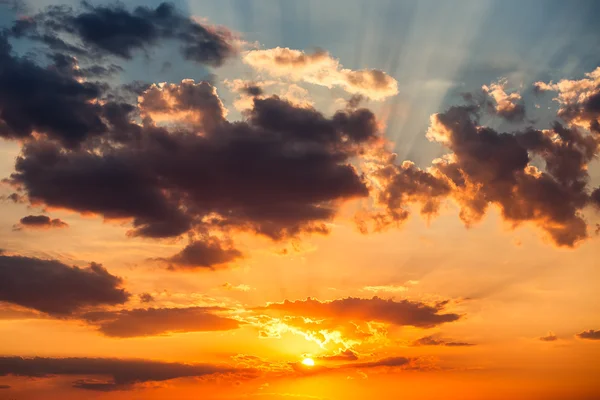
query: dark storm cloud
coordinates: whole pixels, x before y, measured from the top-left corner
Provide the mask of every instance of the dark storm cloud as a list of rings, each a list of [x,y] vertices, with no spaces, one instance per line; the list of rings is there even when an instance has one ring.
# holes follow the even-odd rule
[[[577,334],[576,336],[581,339],[594,340],[600,340],[600,330],[593,330],[591,329]]]
[[[369,195],[366,183],[349,161],[371,142],[378,139],[373,114],[366,110],[341,111],[328,119],[314,109],[296,107],[276,96],[263,100],[255,99],[255,105],[248,115],[248,121],[231,123],[224,120],[202,135],[182,130],[171,131],[147,123],[143,128],[145,133],[131,146],[114,146],[107,144],[98,151],[79,150],[65,151],[53,142],[39,141],[25,145],[10,180],[12,184],[25,189],[31,201],[82,212],[92,212],[108,218],[133,218],[133,229],[131,234],[150,237],[167,237],[178,236],[195,226],[201,228],[217,227],[222,229],[235,228],[247,229],[277,239],[303,232],[327,232],[325,224],[335,215],[337,201]],[[212,107],[197,110],[200,114],[215,112]]]
[[[474,346],[474,344],[465,342],[458,342],[445,339],[438,337],[434,335],[431,335],[420,338],[413,342],[412,346],[437,346],[460,347],[465,347]]]
[[[65,228],[69,226],[68,224],[63,221],[59,219],[52,219],[45,215],[30,215],[20,219],[19,224],[15,225],[15,229],[21,229],[30,228],[37,229],[60,228]]]
[[[184,269],[207,268],[212,269],[217,266],[223,265],[242,257],[241,252],[233,248],[224,247],[222,243],[216,238],[207,238],[202,240],[196,241],[188,245],[179,253],[165,260],[170,263],[170,268],[175,269]]]
[[[511,133],[501,133],[478,124],[478,111],[476,107],[451,107],[447,112],[434,115],[428,135],[431,139],[441,142],[453,152],[452,156],[436,164],[435,168],[453,184],[452,194],[462,207],[461,218],[468,224],[479,221],[485,214],[490,204],[498,205],[505,220],[515,224],[531,221],[546,231],[557,245],[570,247],[587,237],[587,225],[580,212],[590,201],[587,186],[588,179],[587,164],[598,154],[598,143],[595,138],[582,132],[575,127],[567,128],[558,123],[554,124],[551,131],[540,131],[532,129]],[[528,164],[534,157],[538,157],[545,162],[545,170],[538,170]]]
[[[165,40],[177,40],[181,45],[181,52],[185,59],[211,66],[221,66],[225,60],[236,52],[232,44],[233,35],[224,29],[205,26],[197,22],[192,18],[182,15],[171,3],[162,3],[154,9],[141,6],[130,11],[118,4],[95,7],[86,2],[79,11],[65,6],[51,6],[39,14],[17,21],[10,32],[17,37],[25,36],[42,42],[54,50],[66,51],[79,56],[90,56],[94,58],[104,55],[110,55],[126,59],[132,58],[136,51],[147,50]],[[75,44],[69,43],[59,36],[64,33],[78,37],[85,47]]]
[[[67,315],[84,307],[123,304],[128,300],[130,294],[121,288],[122,279],[112,275],[100,265],[93,263],[88,268],[70,267],[58,261],[18,256],[0,255],[0,300],[41,311],[56,316]]]
[[[452,313],[442,313],[444,304],[432,305],[406,300],[399,301],[387,300],[376,297],[369,299],[353,298],[349,297],[326,302],[322,302],[309,298],[303,301],[285,301],[281,303],[272,303],[256,310],[283,312],[287,315],[291,315],[317,319],[330,319],[342,321],[354,320],[382,322],[402,326],[413,326],[423,328],[429,328],[444,323],[458,320],[460,315]]]
[[[199,377],[216,374],[234,373],[238,371],[230,367],[207,364],[193,364],[173,363],[145,360],[128,360],[101,358],[48,358],[36,357],[32,358],[10,357],[0,357],[0,376],[11,375],[15,376],[39,378],[55,376],[89,376],[89,378],[75,381],[73,386],[77,388],[101,391],[124,390],[132,389],[135,384],[149,382],[160,382],[179,378],[194,377]],[[101,377],[112,379],[108,381],[99,381],[94,378]]]
[[[128,337],[153,336],[184,332],[201,332],[234,330],[238,328],[239,324],[236,320],[218,315],[217,313],[224,310],[217,307],[191,307],[189,308],[154,308],[117,311],[103,311],[86,313],[80,317],[90,324],[97,326],[99,331],[107,336],[124,338]]]

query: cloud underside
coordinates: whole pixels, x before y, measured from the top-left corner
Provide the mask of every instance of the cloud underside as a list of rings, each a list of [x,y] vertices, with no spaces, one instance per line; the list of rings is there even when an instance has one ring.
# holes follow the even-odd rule
[[[180,378],[198,378],[213,375],[237,373],[236,369],[230,367],[208,364],[194,364],[172,363],[144,360],[128,360],[101,358],[42,358],[0,357],[0,376],[12,375],[16,376],[40,378],[44,377],[61,376],[88,377],[83,379],[78,379],[73,382],[73,387],[81,389],[100,391],[126,390],[133,389],[134,385],[150,382],[160,382]]]
[[[99,264],[93,263],[87,268],[72,267],[58,261],[19,256],[0,255],[0,301],[6,302],[32,309],[56,316],[66,316],[85,308],[97,306],[110,306],[123,304],[129,299],[130,295],[122,286],[122,279],[111,274]]]

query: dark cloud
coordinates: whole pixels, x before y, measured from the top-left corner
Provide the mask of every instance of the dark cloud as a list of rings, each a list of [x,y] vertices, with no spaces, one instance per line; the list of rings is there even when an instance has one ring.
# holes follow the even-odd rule
[[[143,303],[147,303],[152,302],[154,301],[154,297],[149,293],[143,293],[139,295],[140,301]]]
[[[598,152],[598,141],[574,127],[567,128],[558,123],[554,124],[551,131],[540,131],[532,129],[511,133],[501,133],[478,124],[478,112],[476,107],[451,107],[447,112],[434,115],[428,134],[429,138],[440,142],[453,151],[451,156],[435,164],[435,169],[453,185],[452,194],[461,206],[461,218],[468,224],[479,221],[485,214],[490,204],[498,205],[504,218],[515,225],[528,221],[534,223],[547,232],[557,245],[570,247],[587,237],[587,225],[580,212],[589,202],[587,165]],[[534,157],[538,157],[545,162],[545,170],[538,170],[529,163]]]
[[[356,353],[350,349],[345,350],[333,355],[325,356],[318,357],[319,360],[330,361],[354,361],[358,360],[358,357]]]
[[[130,294],[120,287],[123,279],[112,275],[100,265],[93,263],[88,268],[70,267],[58,261],[18,256],[0,255],[0,300],[41,311],[53,315],[67,315],[88,306],[114,305],[126,303]]]
[[[236,52],[232,44],[233,35],[223,28],[215,28],[202,25],[192,18],[182,15],[171,3],[162,3],[154,9],[146,7],[137,7],[131,11],[118,4],[94,7],[85,1],[83,9],[77,10],[64,6],[51,6],[40,13],[16,22],[11,31],[15,37],[27,37],[42,42],[54,50],[67,51],[76,55],[97,58],[104,55],[110,55],[126,59],[131,59],[136,51],[145,51],[165,40],[175,40],[181,44],[181,51],[184,58],[204,65],[219,66]],[[83,45],[70,43],[60,36],[65,33],[79,38]]]
[[[39,67],[30,60],[11,56],[10,47],[4,35],[0,35],[0,136],[6,138],[21,139],[30,138],[34,131],[45,134],[51,138],[59,140],[67,147],[74,147],[89,136],[104,134],[109,129],[101,118],[102,106],[94,101],[101,96],[103,89],[101,85],[89,82],[79,82],[75,78],[56,69]]]
[[[31,228],[36,229],[61,228],[65,228],[69,226],[68,224],[63,221],[59,219],[53,219],[45,215],[29,215],[20,219],[19,224],[15,225],[16,230],[17,229]]]
[[[0,390],[5,389],[9,389],[12,387],[8,385],[0,385]]]
[[[194,364],[172,363],[144,360],[127,360],[100,358],[48,358],[36,357],[32,358],[10,357],[0,357],[0,377],[9,375],[38,378],[56,376],[89,376],[89,379],[78,380],[72,385],[77,388],[102,391],[123,390],[132,389],[135,384],[149,382],[160,382],[179,378],[192,377],[200,377],[209,375],[233,373],[237,370],[228,367],[208,364]],[[105,377],[111,379],[110,381],[102,381],[94,380],[95,377]]]
[[[221,266],[242,257],[242,253],[236,249],[224,247],[221,241],[213,237],[197,241],[188,245],[179,253],[165,260],[170,263],[170,268],[174,269],[183,268],[189,269],[200,268],[208,268],[212,269],[218,266]]]
[[[547,332],[549,333],[545,336],[540,337],[539,340],[547,342],[551,342],[559,340],[558,339],[558,337],[552,332]]]
[[[406,300],[399,301],[387,300],[376,297],[370,299],[352,298],[347,298],[324,302],[309,298],[303,301],[285,301],[281,303],[273,303],[258,309],[259,310],[283,312],[287,315],[292,315],[316,319],[331,319],[341,321],[373,321],[387,323],[400,326],[413,326],[421,328],[429,328],[444,323],[458,320],[460,315],[452,313],[443,313],[443,303],[432,306],[423,303]]]
[[[168,237],[177,236],[193,228],[247,229],[277,239],[303,232],[327,232],[325,223],[334,217],[338,201],[369,195],[366,184],[349,160],[378,138],[373,114],[366,110],[341,111],[328,119],[314,109],[296,107],[276,97],[254,101],[255,105],[244,122],[230,123],[224,120],[202,135],[184,130],[170,130],[146,124],[139,139],[127,146],[105,144],[93,151],[84,149],[65,151],[54,143],[41,140],[25,145],[10,180],[13,185],[23,188],[31,201],[87,213],[96,213],[108,218],[133,218],[133,235],[152,237]],[[200,113],[211,113],[215,109],[211,105],[208,110],[198,109]]]
[[[191,307],[189,308],[155,308],[114,311],[103,311],[86,313],[81,317],[90,324],[97,326],[99,331],[108,337],[125,337],[154,336],[183,332],[200,332],[233,330],[238,328],[239,324],[236,320],[218,315],[216,314],[224,309],[212,307]]]
[[[576,336],[581,339],[594,340],[600,340],[600,330],[593,330],[591,329],[577,334]]]
[[[458,342],[445,339],[438,337],[434,335],[431,335],[420,338],[413,342],[412,346],[437,346],[460,347],[465,347],[474,346],[474,344],[465,342]]]

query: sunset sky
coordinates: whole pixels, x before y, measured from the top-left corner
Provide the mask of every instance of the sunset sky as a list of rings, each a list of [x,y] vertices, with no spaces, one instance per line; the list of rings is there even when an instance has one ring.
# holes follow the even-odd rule
[[[344,0],[213,0],[141,1],[0,0],[0,400],[61,399],[220,399],[600,400],[600,51],[600,2],[539,0],[374,1]]]

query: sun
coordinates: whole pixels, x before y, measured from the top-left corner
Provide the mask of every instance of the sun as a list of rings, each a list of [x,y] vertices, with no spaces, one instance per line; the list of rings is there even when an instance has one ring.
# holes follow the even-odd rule
[[[311,367],[315,365],[315,363],[313,359],[311,358],[305,358],[302,360],[302,364],[306,366]]]

